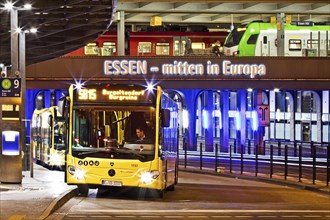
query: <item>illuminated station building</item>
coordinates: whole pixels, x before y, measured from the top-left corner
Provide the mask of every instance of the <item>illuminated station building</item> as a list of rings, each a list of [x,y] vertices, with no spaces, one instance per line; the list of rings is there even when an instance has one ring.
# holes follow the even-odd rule
[[[94,82],[99,83],[118,83],[159,84],[177,102],[180,110],[178,115],[180,142],[180,150],[186,142],[188,150],[197,150],[201,145],[204,151],[214,152],[216,144],[220,152],[229,152],[229,146],[242,146],[245,153],[255,153],[256,144],[260,153],[269,153],[268,144],[279,140],[303,142],[328,143],[330,126],[329,81],[326,75],[330,68],[321,64],[326,61],[326,57],[321,57],[310,59],[306,57],[277,58],[267,57],[252,58],[222,57],[183,56],[163,57],[109,57],[99,56],[86,58],[81,56],[67,56],[29,66],[27,70],[28,81],[27,100],[32,105],[27,105],[26,114],[29,121],[35,108],[42,108],[55,105],[61,96],[66,93],[70,83]],[[48,77],[34,81],[39,75],[44,74],[47,68]],[[319,62],[317,71],[306,67],[315,65],[315,60]],[[313,76],[306,79],[301,79],[312,72]],[[300,59],[305,59],[303,66]],[[57,81],[54,88],[53,79]]]

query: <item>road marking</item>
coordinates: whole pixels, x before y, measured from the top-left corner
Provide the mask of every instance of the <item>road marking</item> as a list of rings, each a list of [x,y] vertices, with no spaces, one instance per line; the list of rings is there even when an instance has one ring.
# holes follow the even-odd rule
[[[21,220],[25,218],[27,216],[25,215],[13,215],[6,220]]]
[[[316,216],[308,215],[303,215],[304,218],[319,218],[323,216],[319,216],[315,215]]]
[[[274,216],[270,215],[266,216],[267,215],[261,216],[260,215],[255,217],[262,218],[276,218],[279,216]]]
[[[329,213],[329,211],[327,210],[246,210],[238,209],[240,210],[232,209],[227,209],[223,210],[215,209],[208,209],[180,210],[165,210],[167,209],[161,210],[140,210],[124,209],[108,210],[100,209],[97,209],[93,210],[79,210],[78,209],[79,213],[116,213],[120,212],[129,213]]]

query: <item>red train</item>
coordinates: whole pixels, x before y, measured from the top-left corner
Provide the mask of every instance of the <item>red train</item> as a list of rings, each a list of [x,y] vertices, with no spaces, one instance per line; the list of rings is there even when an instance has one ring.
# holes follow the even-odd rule
[[[222,45],[229,32],[193,32],[163,31],[156,32],[155,30],[151,32],[130,32],[128,36],[126,36],[125,43],[125,55],[136,56],[176,56],[185,55],[187,52],[186,48],[191,44],[192,51],[190,52],[196,55],[205,55],[212,54],[212,47],[216,45]],[[97,56],[106,56],[117,55],[117,36],[116,32],[107,32],[100,36],[93,42],[88,44],[84,47],[70,53],[66,56],[84,56],[88,55]]]

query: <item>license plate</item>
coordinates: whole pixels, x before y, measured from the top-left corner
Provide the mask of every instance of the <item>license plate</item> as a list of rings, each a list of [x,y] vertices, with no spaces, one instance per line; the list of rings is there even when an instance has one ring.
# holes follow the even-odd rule
[[[118,181],[104,180],[102,180],[102,185],[109,186],[116,186],[121,187],[122,186],[122,182]]]

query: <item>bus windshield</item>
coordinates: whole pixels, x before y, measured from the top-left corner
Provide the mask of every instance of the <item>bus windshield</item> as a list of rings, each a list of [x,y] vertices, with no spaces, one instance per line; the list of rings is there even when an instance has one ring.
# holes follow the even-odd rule
[[[246,28],[244,27],[241,27],[233,29],[226,40],[225,44],[223,45],[226,47],[232,47],[238,45],[242,37],[246,30]]]
[[[131,109],[127,108],[115,109],[89,108],[78,108],[73,110],[72,127],[72,154],[79,158],[91,157],[104,158],[133,159],[145,160],[145,161],[154,159],[155,147],[155,109],[151,107],[147,107]]]

